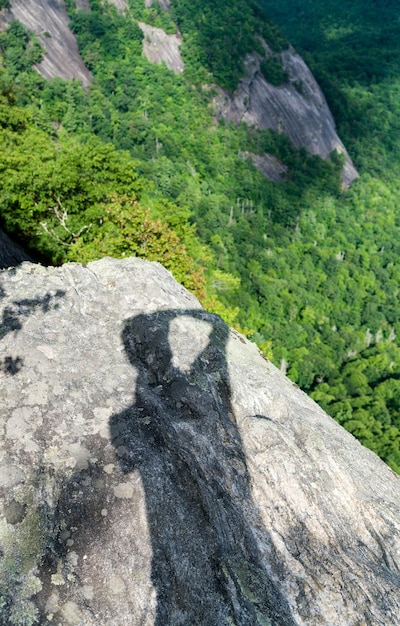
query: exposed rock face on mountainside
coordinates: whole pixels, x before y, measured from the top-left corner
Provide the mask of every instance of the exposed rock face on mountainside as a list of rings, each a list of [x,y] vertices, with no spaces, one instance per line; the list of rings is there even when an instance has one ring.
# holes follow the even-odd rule
[[[127,8],[127,0],[110,0],[111,3],[115,5],[117,9],[121,12],[125,9]]]
[[[127,4],[126,0],[109,0],[110,3],[115,5],[115,6],[121,13],[126,7],[127,9]],[[75,0],[77,8],[82,9],[86,11],[90,11],[90,4],[89,0]]]
[[[171,2],[171,0],[158,0],[159,5],[160,5],[163,10],[168,10],[170,6]],[[153,6],[151,5],[155,4],[156,0],[145,0],[145,6],[148,7]]]
[[[58,268],[45,268],[29,264],[0,273],[2,318],[1,332],[0,525],[0,623],[17,625],[136,626],[200,625],[349,626],[398,624],[400,609],[400,478],[340,427],[258,353],[257,348],[200,307],[197,301],[160,266],[132,258],[122,261],[104,259],[84,267],[74,264]]]
[[[261,128],[269,128],[285,134],[296,148],[304,147],[310,153],[326,158],[335,150],[345,155],[345,163],[342,176],[344,187],[348,185],[359,176],[344,146],[336,132],[334,120],[322,92],[309,69],[300,56],[291,49],[281,52],[282,65],[289,78],[280,86],[274,86],[267,82],[260,71],[260,56],[256,53],[247,56],[245,65],[246,75],[240,82],[237,90],[232,94],[221,89],[215,101],[217,112],[229,121],[242,122]]]
[[[245,151],[240,153],[243,159],[250,158],[257,169],[262,172],[264,176],[276,182],[282,182],[284,179],[288,169],[286,166],[275,157],[269,154],[259,155]]]
[[[11,0],[9,10],[4,12],[1,19],[3,23],[13,20],[20,21],[24,28],[33,32],[46,52],[37,67],[39,71],[45,78],[50,79],[58,76],[65,79],[78,78],[85,87],[91,82],[91,74],[84,64],[80,56],[75,36],[69,29],[69,18],[66,11],[64,0]]]
[[[290,79],[278,88],[265,81],[260,71],[261,56],[256,53],[248,55],[246,62],[246,75],[240,82],[238,88],[233,95],[221,89],[215,102],[218,113],[226,119],[238,123],[242,121],[260,128],[271,128],[287,135],[296,148],[304,147],[309,153],[327,158],[334,149],[345,155],[345,163],[342,176],[343,184],[346,188],[358,175],[344,146],[336,133],[334,121],[321,90],[303,60],[291,49],[281,53],[282,64]],[[64,0],[11,0],[10,9],[3,12],[0,20],[3,24],[13,19],[17,19],[37,36],[46,53],[37,68],[45,78],[61,77],[66,79],[79,78],[85,87],[91,82],[92,76],[80,57],[75,37],[69,28],[69,21]],[[161,29],[140,22],[144,34],[143,51],[147,58],[156,63],[163,62],[176,73],[183,72],[184,64],[179,51],[181,35],[168,35]],[[121,12],[127,7],[126,0],[110,0]],[[78,8],[89,10],[88,0],[78,0]],[[170,3],[164,0],[162,7],[167,10]],[[146,6],[151,6],[151,0],[146,1]],[[266,54],[270,52],[265,43]]]
[[[174,34],[168,35],[162,28],[156,28],[142,22],[137,22],[144,34],[143,45],[143,52],[149,60],[155,63],[160,63],[165,62],[168,68],[172,70],[176,73],[182,72],[184,68],[184,64],[180,54],[179,47],[182,42],[181,36]]]

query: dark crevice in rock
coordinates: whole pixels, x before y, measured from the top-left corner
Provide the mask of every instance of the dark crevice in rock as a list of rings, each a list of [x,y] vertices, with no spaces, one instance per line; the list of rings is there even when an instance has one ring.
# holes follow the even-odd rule
[[[32,257],[27,254],[23,248],[14,242],[0,229],[0,270],[16,266],[25,261],[33,261]]]

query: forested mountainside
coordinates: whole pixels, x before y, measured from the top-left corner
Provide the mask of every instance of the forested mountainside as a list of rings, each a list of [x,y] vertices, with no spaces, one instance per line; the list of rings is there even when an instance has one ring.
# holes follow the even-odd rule
[[[67,1],[70,24],[90,79],[84,88],[79,80],[45,79],[33,67],[46,62],[42,44],[12,18],[0,35],[0,50],[2,59],[0,124],[1,162],[0,216],[5,229],[53,264],[71,260],[86,262],[105,255],[120,256],[134,254],[161,261],[176,277],[201,297],[204,304],[246,332],[289,377],[321,404],[323,408],[395,469],[400,472],[400,431],[399,266],[400,244],[398,162],[400,103],[398,19],[394,3],[385,3],[385,11],[379,14],[373,1],[340,3],[334,0],[315,2],[199,1],[173,0],[159,4],[133,0],[115,3]],[[361,176],[345,191],[341,179],[345,155],[334,152],[325,160],[291,143],[278,120],[275,130],[224,119],[219,103],[222,97],[233,102],[245,77],[250,57],[258,63],[255,74],[268,85],[306,98],[306,85],[295,81],[283,59],[294,53],[288,41],[302,54],[323,88],[344,143]],[[148,59],[142,49],[152,43],[150,27],[179,38],[180,72]],[[3,24],[15,4],[1,0]],[[43,27],[40,38],[53,38]]]

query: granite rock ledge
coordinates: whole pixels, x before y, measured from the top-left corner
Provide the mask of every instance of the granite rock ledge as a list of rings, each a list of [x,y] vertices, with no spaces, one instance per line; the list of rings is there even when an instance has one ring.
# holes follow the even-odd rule
[[[10,625],[142,626],[223,625],[326,626],[397,625],[400,612],[400,479],[373,454],[342,429],[263,357],[255,346],[200,307],[199,303],[160,265],[133,258],[123,260],[103,259],[83,267],[75,263],[50,269],[29,263],[0,272],[1,335],[0,490],[0,623]]]

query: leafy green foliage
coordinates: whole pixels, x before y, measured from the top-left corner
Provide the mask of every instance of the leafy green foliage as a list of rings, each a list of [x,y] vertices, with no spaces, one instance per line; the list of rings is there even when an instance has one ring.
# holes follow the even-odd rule
[[[142,32],[135,21],[126,19],[116,11],[115,7],[108,6],[108,12],[104,11],[101,3],[92,1],[90,13],[84,10],[78,10],[72,14],[71,30],[76,34],[79,45],[83,52],[83,57],[87,66],[91,69],[98,63],[102,63],[124,55],[126,48],[133,49],[139,54],[143,37]]]
[[[140,190],[142,184],[137,178],[130,162],[109,145],[104,145],[95,139],[85,144],[66,138],[61,142],[54,142],[42,131],[29,127],[24,132],[16,134],[5,132],[2,137],[2,153],[1,174],[4,181],[0,193],[0,212],[6,226],[11,233],[16,227],[36,250],[49,257],[55,262],[61,262],[64,257],[64,247],[71,245],[83,230],[87,230],[96,216],[99,205],[112,194],[121,190],[128,193]]]
[[[131,11],[135,18],[152,26],[163,29],[168,34],[175,34],[177,31],[177,27],[171,16],[170,11],[163,10],[158,2],[153,2],[150,7],[146,7],[144,2],[141,0],[128,0],[128,4]]]
[[[285,44],[283,37],[278,35],[277,29],[271,25],[261,7],[252,1],[234,0],[228,3],[224,0],[194,0],[189,3],[184,0],[175,0],[171,6],[171,14],[183,36],[182,52],[192,71],[192,76],[205,76],[208,74],[200,72],[202,68],[211,73],[216,82],[229,89],[235,89],[244,71],[243,62],[247,53],[259,48],[259,37],[264,36],[273,49],[280,50]]]
[[[280,86],[284,82],[288,80],[288,73],[284,69],[281,62],[280,58],[275,56],[271,56],[261,61],[260,65],[260,69],[265,79],[271,84],[275,86]]]
[[[132,16],[173,33],[178,25],[187,69],[177,77],[163,65],[151,65],[142,54],[142,32],[129,14],[119,15],[113,6],[92,0],[90,14],[68,6],[81,52],[95,79],[86,93],[77,81],[43,81],[26,61],[30,38],[17,26],[0,36],[4,70],[0,76],[0,137],[1,163],[0,216],[9,231],[21,236],[53,262],[69,260],[87,261],[106,254],[122,257],[131,254],[162,261],[179,280],[202,297],[203,302],[252,335],[265,354],[353,434],[382,457],[396,471],[400,471],[399,433],[400,429],[399,270],[400,245],[398,133],[399,84],[390,55],[397,45],[393,35],[377,54],[379,66],[366,63],[360,52],[373,63],[362,26],[369,23],[368,41],[377,46],[380,21],[372,28],[371,16],[377,15],[369,0],[363,13],[358,2],[346,3],[347,21],[335,0],[324,0],[321,5],[293,0],[263,2],[299,46],[326,89],[343,135],[364,174],[347,192],[342,192],[338,181],[343,159],[334,153],[329,162],[293,149],[284,136],[216,121],[212,103],[213,89],[199,84],[217,81],[232,90],[242,73],[245,54],[254,49],[262,53],[261,34],[275,54],[288,44],[256,2],[173,2],[170,14],[155,6],[146,9],[140,0],[129,0]],[[265,179],[246,154],[273,155],[289,168],[283,183],[277,184]],[[286,79],[277,54],[261,65],[267,79],[277,85]],[[385,17],[392,15],[393,3],[385,3]],[[16,57],[6,51],[18,48]]]
[[[76,238],[69,249],[67,255],[68,259],[85,263],[103,256],[112,256],[116,258],[122,258],[126,256],[136,256],[152,261],[159,261],[169,270],[173,273],[176,279],[201,298],[206,298],[203,272],[186,250],[181,238],[164,222],[154,219],[151,215],[150,209],[137,201],[134,197],[124,196],[113,196],[96,210],[101,215],[92,232],[86,232],[84,236]]]
[[[3,96],[4,104],[0,106],[0,119],[4,120],[0,141],[2,157],[1,175],[4,182],[0,192],[0,215],[7,229],[28,241],[31,247],[56,263],[71,260],[85,262],[106,255],[121,257],[129,254],[160,261],[184,284],[203,299],[206,295],[202,267],[186,252],[185,241],[193,252],[201,253],[202,249],[195,237],[194,227],[183,220],[188,217],[168,202],[158,202],[157,209],[173,224],[180,214],[182,222],[176,225],[176,233],[166,222],[153,218],[149,208],[137,201],[147,183],[136,174],[135,164],[128,155],[117,151],[109,144],[105,144],[92,137],[86,144],[65,136],[56,139],[35,128],[26,114],[22,123],[22,110],[9,104]],[[2,108],[9,116],[1,115]]]
[[[7,65],[7,71],[13,77],[20,73],[25,71],[35,63],[40,61],[42,54],[42,50],[37,40],[26,33],[22,25],[17,21],[13,21],[6,32],[0,33],[0,54],[3,58],[3,62]]]

